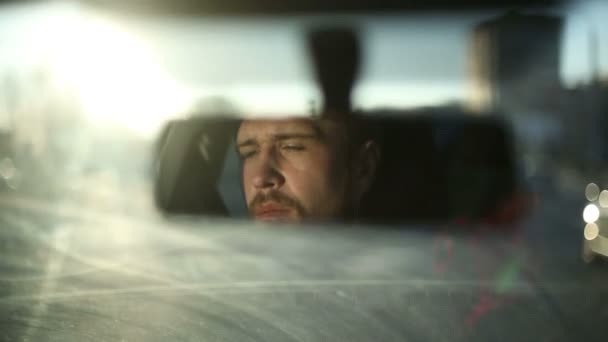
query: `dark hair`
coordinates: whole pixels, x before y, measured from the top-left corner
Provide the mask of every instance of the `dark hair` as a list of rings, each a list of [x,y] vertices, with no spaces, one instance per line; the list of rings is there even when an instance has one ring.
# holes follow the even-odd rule
[[[345,132],[347,143],[347,148],[352,157],[359,149],[362,146],[367,142],[371,140],[381,145],[382,138],[381,129],[380,131],[371,118],[354,114],[346,118],[342,119],[346,128]]]

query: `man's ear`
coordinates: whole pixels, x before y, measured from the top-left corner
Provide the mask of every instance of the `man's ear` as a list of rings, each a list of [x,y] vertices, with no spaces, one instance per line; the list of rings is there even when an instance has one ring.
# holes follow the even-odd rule
[[[379,145],[373,140],[369,140],[360,146],[353,160],[353,169],[354,171],[352,180],[354,189],[353,193],[355,202],[359,203],[364,194],[370,189],[375,179],[381,156]]]

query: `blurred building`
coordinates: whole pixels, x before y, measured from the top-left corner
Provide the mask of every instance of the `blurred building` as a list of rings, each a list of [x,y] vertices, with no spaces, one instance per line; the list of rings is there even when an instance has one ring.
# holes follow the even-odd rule
[[[562,17],[541,15],[527,15],[516,12],[509,12],[504,15],[478,24],[472,34],[469,57],[470,69],[473,86],[470,103],[474,110],[485,111],[500,109],[509,112],[518,112],[522,110],[542,109],[553,104],[547,102],[548,96],[562,89],[559,74],[561,37],[563,22]]]
[[[559,102],[567,102],[563,110],[563,121],[564,129],[563,140],[568,142],[563,147],[562,153],[570,158],[572,163],[580,166],[593,173],[593,169],[599,171],[608,164],[608,122],[608,80],[596,77],[590,82],[565,90],[565,95]]]
[[[567,141],[563,139],[564,131],[564,121],[569,121],[573,102],[562,85],[560,78],[560,56],[563,19],[558,16],[533,14],[533,15],[512,11],[480,23],[474,28],[471,35],[469,55],[469,68],[472,87],[469,100],[469,106],[473,113],[503,113],[512,124],[519,151],[531,170],[552,169],[555,153],[562,150]]]

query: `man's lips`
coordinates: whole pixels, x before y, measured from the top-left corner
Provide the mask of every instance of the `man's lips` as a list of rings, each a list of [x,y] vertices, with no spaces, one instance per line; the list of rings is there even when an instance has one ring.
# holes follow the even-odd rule
[[[273,203],[266,203],[268,204],[263,204],[256,208],[255,213],[255,218],[268,219],[282,218],[288,216],[291,211],[290,207],[286,207],[279,204]]]

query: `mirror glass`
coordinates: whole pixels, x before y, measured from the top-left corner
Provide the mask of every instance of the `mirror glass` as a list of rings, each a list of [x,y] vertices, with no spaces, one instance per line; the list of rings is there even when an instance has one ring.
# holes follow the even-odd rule
[[[155,193],[158,207],[167,213],[200,214],[288,222],[336,220],[350,222],[484,222],[509,223],[520,218],[524,211],[506,214],[502,212],[515,201],[520,201],[525,189],[518,174],[511,131],[505,122],[492,113],[482,118],[446,110],[445,114],[380,112],[344,117],[297,117],[256,119],[228,118],[215,118],[176,120],[166,126],[159,140],[156,162]]]

